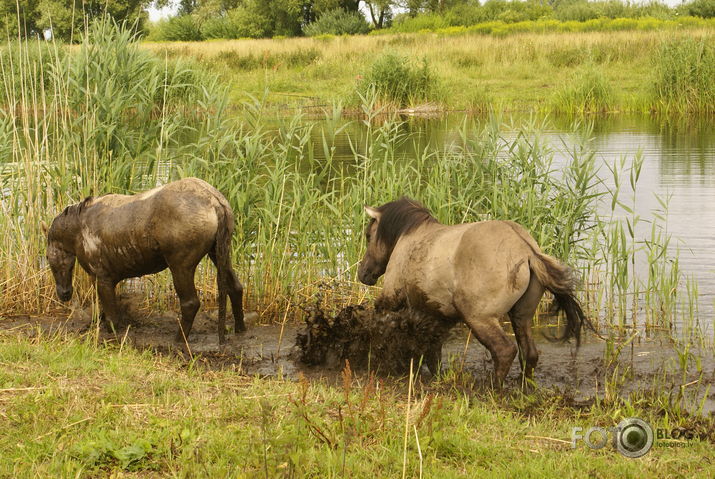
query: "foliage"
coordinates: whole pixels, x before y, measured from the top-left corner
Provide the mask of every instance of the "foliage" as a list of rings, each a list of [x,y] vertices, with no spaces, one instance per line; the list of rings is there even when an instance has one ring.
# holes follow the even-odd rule
[[[20,10],[20,31],[30,37],[41,36],[43,31],[50,30],[55,38],[67,41],[80,39],[84,28],[94,20],[107,15],[116,21],[125,22],[129,25],[135,25],[137,29],[141,29],[147,18],[146,9],[152,0],[106,0],[89,2],[82,0],[22,0],[17,3],[13,0],[0,0],[0,26],[3,32],[7,31],[13,36],[17,35],[18,28],[17,13],[18,5]]]
[[[204,39],[198,21],[191,15],[173,17],[162,21],[157,25],[154,33],[156,40],[171,41],[199,41]]]
[[[323,14],[314,22],[308,25],[304,29],[304,33],[309,36],[314,36],[323,34],[344,35],[365,34],[369,32],[370,28],[364,17],[359,12],[349,12],[342,10],[332,10]]]
[[[416,63],[405,57],[392,52],[387,52],[378,57],[368,72],[359,82],[357,89],[361,96],[366,97],[373,94],[382,101],[395,104],[400,107],[409,105],[413,103],[432,100],[436,91],[437,80],[426,59]]]
[[[41,13],[38,7],[41,0],[25,0],[18,2],[15,0],[0,0],[0,31],[3,35],[7,33],[10,38],[18,38],[18,33],[29,38],[37,37],[42,34],[42,29],[38,24]]]
[[[694,0],[690,2],[682,4],[679,8],[680,11],[687,15],[705,18],[715,18],[715,0]]]

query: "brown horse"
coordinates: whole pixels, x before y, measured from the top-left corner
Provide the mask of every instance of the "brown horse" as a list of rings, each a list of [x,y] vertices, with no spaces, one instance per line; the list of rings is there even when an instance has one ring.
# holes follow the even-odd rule
[[[506,314],[510,317],[520,354],[523,378],[531,379],[538,360],[538,352],[532,336],[531,322],[545,289],[554,294],[557,306],[566,312],[566,331],[562,339],[574,337],[579,344],[582,323],[589,324],[573,292],[574,281],[571,270],[554,258],[542,253],[536,242],[523,227],[511,221],[488,221],[456,225],[441,225],[423,205],[407,197],[376,208],[364,207],[371,220],[366,229],[367,251],[359,266],[358,277],[363,284],[374,285],[384,273],[384,286],[375,306],[395,310],[407,307],[445,321],[463,320],[477,338],[490,352],[494,362],[496,386],[501,386],[517,353],[517,348],[501,328],[500,321]],[[431,370],[441,354],[439,345],[434,357],[424,359]]]
[[[216,266],[219,297],[218,332],[220,344],[224,342],[227,292],[231,300],[236,332],[245,330],[242,305],[243,289],[232,268],[230,262],[234,217],[231,207],[220,192],[204,181],[196,178],[186,178],[133,196],[113,194],[88,198],[77,204],[68,207],[54,219],[49,229],[43,224],[48,239],[47,256],[56,284],[57,296],[64,302],[72,297],[72,274],[76,259],[95,282],[106,326],[111,329],[125,325],[118,306],[114,288],[123,279],[157,273],[169,267],[181,307],[181,320],[177,340],[184,342],[188,336],[200,304],[194,284],[195,271],[201,259],[207,254]]]

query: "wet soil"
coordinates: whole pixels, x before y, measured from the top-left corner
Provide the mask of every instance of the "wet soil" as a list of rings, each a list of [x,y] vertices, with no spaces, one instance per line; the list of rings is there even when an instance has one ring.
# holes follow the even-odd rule
[[[337,333],[334,347],[324,349],[324,356],[307,357],[295,344],[305,340],[316,316],[306,325],[291,324],[256,324],[257,314],[247,314],[247,333],[227,334],[224,346],[218,343],[215,312],[199,311],[188,342],[191,353],[197,360],[213,368],[229,368],[248,375],[320,378],[337,381],[347,357],[354,369],[369,368],[387,374],[402,374],[410,360],[394,352],[424,354],[424,340],[414,340],[421,326],[406,325],[397,318],[386,316],[377,319],[389,333],[382,336],[373,328],[351,343],[347,335]],[[542,339],[552,333],[536,331],[540,356],[534,379],[538,386],[561,392],[569,396],[575,405],[585,405],[604,395],[606,382],[617,385],[617,394],[624,395],[655,390],[672,392],[674,398],[683,392],[692,409],[708,414],[715,412],[715,388],[706,388],[715,382],[715,361],[712,350],[701,351],[691,350],[687,373],[683,373],[678,352],[671,339],[664,337],[638,337],[622,346],[618,356],[608,361],[606,342],[588,333],[577,352],[574,344],[550,342]],[[185,346],[174,341],[179,321],[176,311],[152,314],[138,308],[139,298],[126,296],[121,301],[131,319],[129,328],[114,335],[99,328],[100,339],[113,343],[128,343],[139,349],[149,349],[161,354],[175,355],[183,361],[187,354]],[[448,330],[428,329],[427,334],[442,342],[441,369],[443,373],[457,370],[470,373],[477,382],[488,383],[493,366],[487,350],[473,339],[463,325],[458,324]],[[12,330],[30,335],[58,332],[81,335],[97,327],[90,308],[77,307],[68,315],[36,317],[26,316],[5,317],[0,322],[0,330]],[[364,325],[372,317],[368,306],[353,306],[353,311],[332,316],[323,314],[321,321],[339,324],[354,320],[356,312],[359,323]],[[518,388],[520,383],[519,361],[515,361],[507,378],[506,388]],[[375,358],[381,350],[387,361],[368,363],[366,357]],[[412,338],[400,347],[392,348],[401,339]],[[378,364],[395,366],[378,369]],[[425,368],[422,375],[431,376]]]

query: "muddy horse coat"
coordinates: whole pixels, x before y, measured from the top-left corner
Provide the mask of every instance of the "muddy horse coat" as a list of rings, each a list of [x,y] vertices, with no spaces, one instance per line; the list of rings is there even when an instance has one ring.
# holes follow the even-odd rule
[[[115,293],[115,286],[123,279],[157,273],[169,267],[181,307],[181,321],[177,339],[185,341],[191,330],[194,319],[200,305],[194,283],[195,270],[201,259],[207,254],[216,266],[219,297],[218,331],[220,343],[225,339],[226,294],[231,298],[236,332],[245,330],[242,306],[243,289],[231,266],[231,242],[234,226],[234,216],[229,204],[220,192],[204,181],[196,178],[185,178],[136,195],[110,194],[98,197],[90,197],[79,203],[68,207],[54,219],[47,233],[48,243],[47,256],[56,284],[57,295],[63,301],[68,301],[72,294],[72,273],[76,259],[83,268],[95,281],[104,319],[109,327],[124,326]]]
[[[567,320],[564,338],[575,337],[578,343],[582,324],[587,321],[573,293],[574,282],[571,270],[556,259],[542,253],[536,242],[522,226],[510,221],[491,221],[454,225],[442,225],[419,203],[406,197],[377,208],[364,207],[371,219],[366,229],[367,251],[359,266],[358,276],[361,282],[372,286],[384,273],[384,286],[375,306],[395,310],[406,307],[433,315],[438,320],[463,320],[475,336],[490,352],[494,363],[496,385],[501,386],[517,353],[517,347],[500,326],[500,319],[506,315],[510,318],[518,345],[523,377],[531,379],[538,360],[538,352],[532,336],[531,323],[540,300],[546,289],[553,293],[558,307],[565,311]],[[438,359],[424,358],[431,370]]]

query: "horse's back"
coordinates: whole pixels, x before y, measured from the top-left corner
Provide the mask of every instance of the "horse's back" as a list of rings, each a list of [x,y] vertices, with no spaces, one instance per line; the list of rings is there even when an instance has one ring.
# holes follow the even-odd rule
[[[154,250],[164,253],[168,250],[184,247],[207,248],[213,243],[221,220],[225,220],[225,200],[216,189],[202,180],[194,178],[186,178],[134,195],[120,195],[112,194],[95,198],[83,214],[83,234],[98,236],[102,243],[110,247],[125,247],[130,244],[133,250]]]
[[[512,222],[494,220],[474,223],[463,234],[454,254],[455,276],[455,299],[473,308],[506,312],[517,299],[523,295],[529,285],[530,275],[530,258],[534,255],[536,243],[520,225]]]

